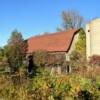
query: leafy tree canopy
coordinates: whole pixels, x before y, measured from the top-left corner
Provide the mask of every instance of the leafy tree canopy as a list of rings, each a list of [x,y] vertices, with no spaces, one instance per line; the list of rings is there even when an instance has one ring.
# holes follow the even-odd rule
[[[78,34],[78,39],[75,45],[75,47],[71,54],[71,60],[76,61],[83,61],[84,60],[85,62],[86,54],[86,35],[83,29],[80,29],[79,33]]]
[[[22,64],[22,63],[25,56],[25,49],[26,51],[24,40],[21,33],[17,31],[13,31],[10,38],[9,37],[8,43],[5,47],[5,51],[7,58],[8,56],[8,61],[10,65],[10,67],[13,69],[11,70],[16,70],[23,65]]]

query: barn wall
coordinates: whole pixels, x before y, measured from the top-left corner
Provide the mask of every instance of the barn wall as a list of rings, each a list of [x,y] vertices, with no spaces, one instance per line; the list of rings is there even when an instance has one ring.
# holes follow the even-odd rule
[[[78,35],[78,33],[76,34],[75,35],[73,39],[72,43],[68,52],[66,52],[65,56],[66,54],[66,61],[70,61],[70,56],[73,50],[75,50],[75,45],[78,40],[79,33]]]

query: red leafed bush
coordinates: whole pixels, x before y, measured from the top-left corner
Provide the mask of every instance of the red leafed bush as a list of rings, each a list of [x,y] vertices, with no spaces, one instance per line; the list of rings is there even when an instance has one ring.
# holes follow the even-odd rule
[[[88,62],[92,65],[95,65],[100,66],[100,55],[92,55],[94,56],[90,57],[90,61]]]

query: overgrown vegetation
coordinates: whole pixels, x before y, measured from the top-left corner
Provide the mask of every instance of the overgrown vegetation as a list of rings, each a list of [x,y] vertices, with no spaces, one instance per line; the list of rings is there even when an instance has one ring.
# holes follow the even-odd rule
[[[2,63],[2,65],[5,65],[5,63],[8,64],[8,65],[10,68],[12,72],[14,72],[18,71],[19,67],[23,66],[23,59],[24,61],[26,50],[25,52],[26,48],[25,46],[27,45],[24,44],[24,40],[21,33],[16,31],[13,31],[9,40],[8,41],[7,45],[0,49],[0,56]]]
[[[62,55],[64,54],[58,53],[50,54],[50,53],[44,50],[39,50],[35,52],[28,59],[24,58],[26,57],[26,49],[27,45],[23,43],[25,43],[21,33],[17,31],[13,31],[11,36],[9,40],[8,41],[7,45],[2,48],[0,48],[0,100],[52,100],[100,100],[100,57],[96,55],[90,58],[90,62],[88,63],[87,63],[85,58],[86,48],[86,42],[85,44],[86,39],[84,30],[81,28],[79,32],[79,37],[77,42],[75,46],[75,50],[71,53],[70,57],[71,61],[66,63],[65,58],[66,57]],[[82,26],[83,22],[83,18],[77,13],[72,11],[71,12],[67,11],[69,12],[63,12],[62,16],[64,21],[63,26],[64,24],[63,29],[59,29],[61,30],[66,30],[69,28],[79,28]],[[72,68],[72,72],[66,74],[66,69],[67,64]],[[32,64],[23,64],[24,60],[30,60]],[[27,72],[28,66],[26,65],[30,65],[31,69],[29,70],[31,71]],[[61,70],[65,72],[65,73],[60,73]],[[34,64],[34,69],[31,65]],[[31,73],[33,70],[33,74]],[[63,69],[58,69],[61,68]]]
[[[41,74],[36,76],[35,78],[31,79],[25,79],[25,78],[24,74],[20,75],[16,75],[15,77],[14,75],[8,76],[4,75],[0,76],[0,98],[4,99],[5,100],[100,100],[100,78],[99,76],[92,79],[88,78],[85,77],[85,78],[79,75],[75,74],[68,75],[50,76],[49,72],[46,71],[46,72],[41,71]],[[47,72],[49,74],[46,74]],[[43,74],[44,72],[45,74]]]
[[[82,69],[86,67],[87,66],[86,55],[86,35],[83,29],[81,29],[79,30],[78,39],[75,45],[75,48],[72,52],[70,56],[71,61],[70,62],[73,68],[74,66],[74,69]]]
[[[93,67],[94,66],[100,66],[100,55],[94,55],[91,57],[90,58],[89,64]]]

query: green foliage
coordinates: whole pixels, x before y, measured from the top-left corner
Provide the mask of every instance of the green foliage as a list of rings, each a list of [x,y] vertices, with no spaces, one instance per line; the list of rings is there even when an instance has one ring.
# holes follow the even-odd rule
[[[79,33],[78,40],[75,46],[75,51],[82,55],[83,56],[85,56],[86,52],[86,35],[83,29],[80,29]]]
[[[100,98],[100,92],[99,88],[100,84],[100,77],[98,76],[97,78],[93,79],[84,78],[80,76],[73,74],[71,75],[64,76],[66,75],[58,76],[49,76],[41,77],[45,75],[40,75],[35,77],[32,79],[27,79],[27,81],[24,77],[23,79],[23,75],[14,75],[8,76],[4,75],[0,76],[0,98],[10,100],[68,100],[99,100]],[[17,76],[17,85],[15,84],[15,80]]]
[[[44,50],[37,50],[37,51],[33,53],[33,63],[38,67],[45,67],[49,66],[47,67],[51,66],[52,67],[63,66],[63,65],[65,61],[65,56],[62,54],[57,53],[59,54],[52,54],[51,52],[51,54]]]
[[[71,66],[77,67],[77,68],[81,66],[81,69],[83,65],[83,67],[86,66],[86,35],[83,29],[80,29],[78,33],[78,39],[75,45],[75,47],[73,51],[72,51],[70,56],[71,62]]]
[[[41,78],[41,76],[44,77],[50,76],[50,69],[48,67],[42,68],[44,67],[40,67],[36,69],[36,76],[40,76]]]
[[[86,35],[83,29],[80,29],[78,33],[78,39],[75,45],[75,47],[73,51],[72,52],[71,57],[73,60],[78,59],[82,58],[80,57],[85,58],[86,56]]]
[[[22,66],[22,63],[25,56],[25,49],[26,51],[25,45],[23,41],[22,34],[16,31],[13,31],[9,40],[8,39],[8,43],[5,47],[5,52],[8,59],[9,64],[12,70],[13,71],[18,70],[19,67]]]
[[[33,53],[33,61],[36,66],[41,67],[45,67],[47,56],[47,51],[43,50],[37,50],[37,51]]]
[[[4,51],[4,49],[2,48],[0,48],[0,57],[1,57],[5,56]]]
[[[7,72],[9,67],[8,58],[6,57],[4,48],[0,48],[0,73],[4,73],[6,71]]]

